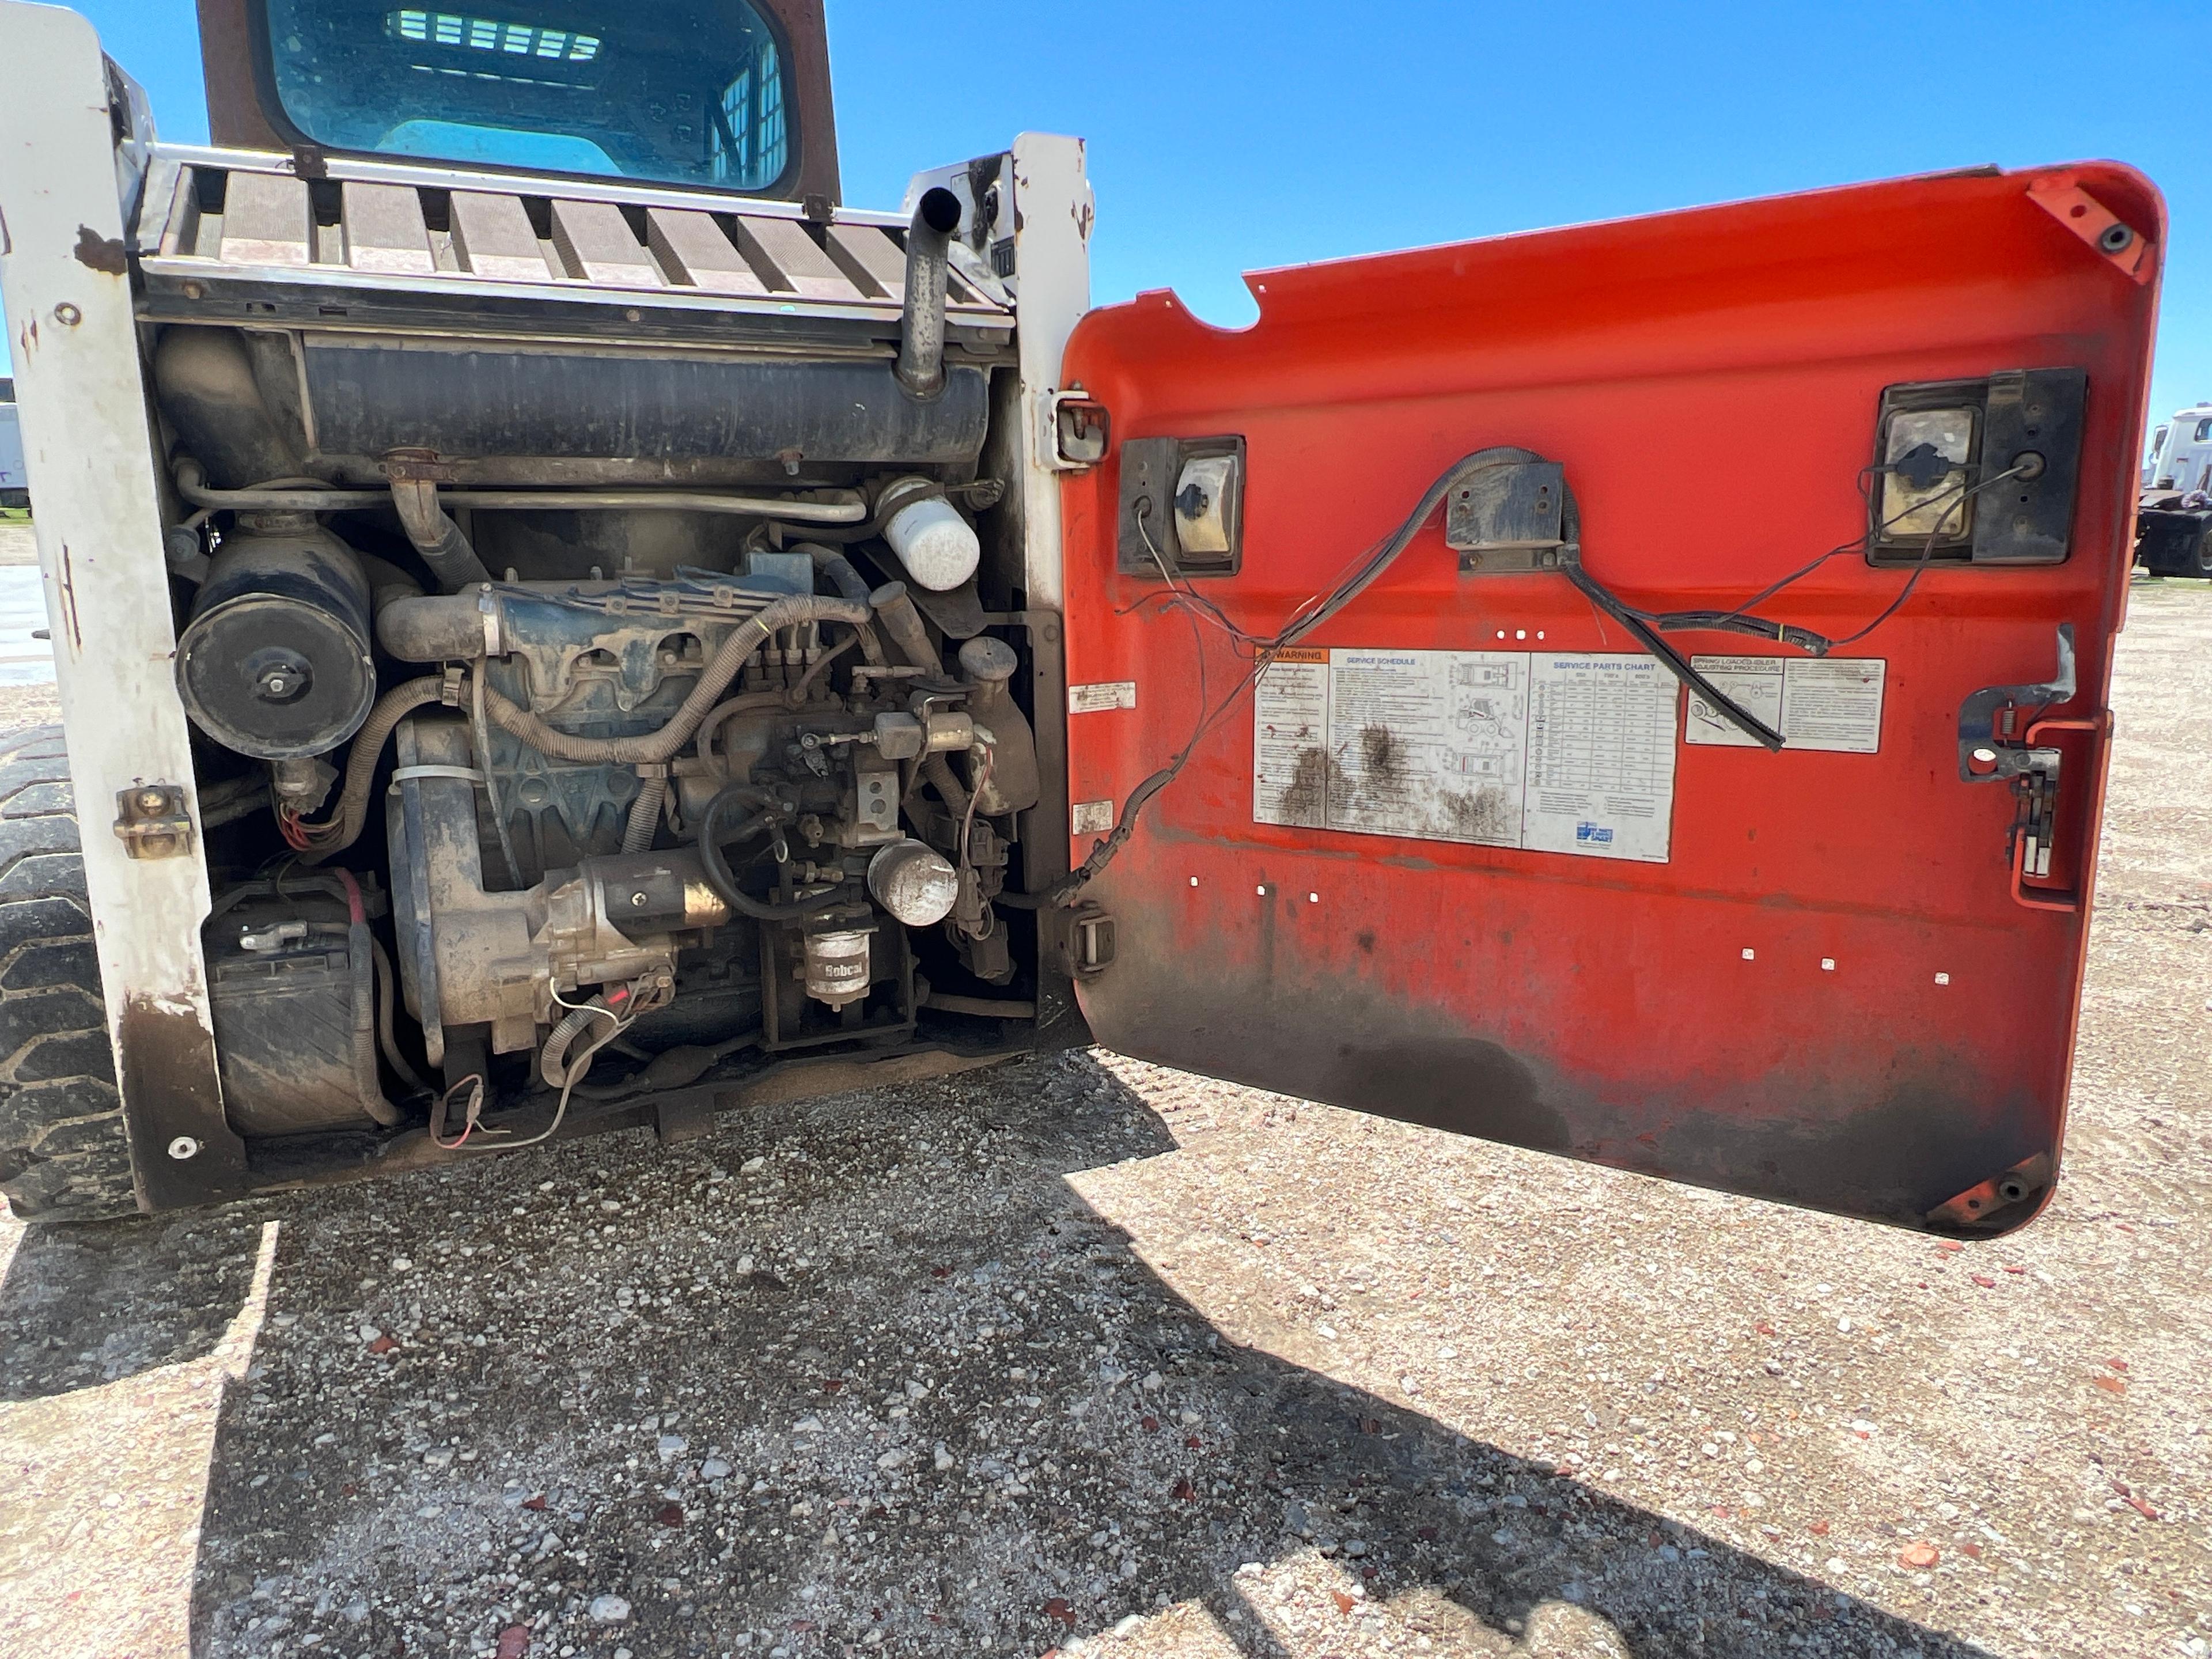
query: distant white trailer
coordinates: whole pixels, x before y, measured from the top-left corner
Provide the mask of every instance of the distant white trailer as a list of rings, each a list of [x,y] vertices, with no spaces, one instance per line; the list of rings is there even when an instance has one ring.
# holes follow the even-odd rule
[[[0,507],[25,507],[29,504],[24,453],[11,380],[0,379]]]
[[[2147,492],[2212,490],[2212,404],[2200,404],[2181,410],[2155,429],[2141,476],[2141,487]]]

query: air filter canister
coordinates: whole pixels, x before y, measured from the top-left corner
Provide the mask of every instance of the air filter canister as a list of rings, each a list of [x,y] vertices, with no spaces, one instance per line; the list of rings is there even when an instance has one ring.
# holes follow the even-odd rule
[[[360,562],[345,544],[327,532],[309,528],[279,533],[240,533],[227,538],[215,556],[178,645],[175,675],[189,718],[216,742],[249,757],[274,760],[315,756],[337,747],[358,731],[373,705],[376,687],[370,644],[370,594]]]

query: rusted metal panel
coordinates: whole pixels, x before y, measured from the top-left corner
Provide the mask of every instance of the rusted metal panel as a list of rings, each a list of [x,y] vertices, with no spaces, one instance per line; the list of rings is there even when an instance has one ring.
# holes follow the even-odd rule
[[[1887,665],[1875,752],[1674,744],[1668,836],[1650,863],[1255,819],[1254,711],[1248,702],[1218,720],[1087,894],[1114,917],[1118,957],[1079,992],[1099,1040],[1129,1054],[1291,1092],[1668,1177],[1935,1231],[1998,1231],[2028,1218],[2047,1194],[2059,1159],[2104,765],[2101,727],[2112,636],[2121,619],[2156,292],[2052,221],[2033,192],[2054,178],[2094,198],[2156,255],[2166,230],[2156,191],[2124,167],[1929,178],[1253,276],[1260,320],[1243,331],[1209,329],[1165,294],[1092,313],[1075,331],[1063,374],[1110,410],[1114,439],[1240,434],[1248,444],[1247,564],[1204,591],[1240,627],[1265,637],[1341,579],[1460,456],[1500,444],[1557,460],[1580,505],[1583,568],[1638,606],[1722,610],[1866,530],[1860,479],[1884,387],[2070,366],[2089,376],[2081,470],[2066,562],[2027,570],[1936,565],[1895,615],[1849,653]],[[1116,569],[1118,455],[1063,483],[1071,680],[1136,683],[1135,705],[1069,719],[1071,799],[1123,804],[1253,666],[1223,635],[1154,603],[1161,585]],[[1616,655],[1638,650],[1555,572],[1465,576],[1437,512],[1376,582],[1301,647]],[[1978,689],[2048,680],[2060,623],[2079,642],[2079,693],[2048,713],[2086,726],[2067,755],[2052,876],[2014,895],[2009,792],[1960,781],[1958,715]],[[1759,612],[1845,634],[1881,614],[1911,573],[1832,557]],[[1712,458],[1747,430],[1771,434],[1735,506],[1705,492]],[[1784,655],[1775,641],[1678,635],[1683,649]]]
[[[349,181],[342,185],[343,222],[347,263],[354,270],[404,275],[429,275],[437,269],[418,191],[402,186]]]

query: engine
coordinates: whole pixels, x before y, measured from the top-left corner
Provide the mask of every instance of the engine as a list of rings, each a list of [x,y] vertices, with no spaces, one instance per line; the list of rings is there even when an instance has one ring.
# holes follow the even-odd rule
[[[219,886],[205,940],[228,1113],[249,1137],[426,1130],[439,1147],[515,1145],[553,1133],[574,1102],[615,1104],[811,1052],[896,1050],[934,1018],[995,1036],[1035,1006],[1021,823],[1042,790],[1026,690],[1030,646],[1016,588],[986,566],[983,525],[1004,489],[983,467],[994,358],[980,345],[947,350],[942,316],[907,320],[900,350],[805,362],[781,354],[654,352],[171,326],[155,349],[155,379],[183,514],[167,548],[180,597],[177,685],[198,736],[200,806]],[[929,291],[927,214],[908,246]]]

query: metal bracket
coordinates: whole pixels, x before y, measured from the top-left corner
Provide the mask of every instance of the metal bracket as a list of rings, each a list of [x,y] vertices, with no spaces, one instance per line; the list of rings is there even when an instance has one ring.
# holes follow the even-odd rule
[[[1461,554],[1460,568],[1463,574],[1518,574],[1557,568],[1569,562],[1563,533],[1564,470],[1561,463],[1531,459],[1477,471],[1451,492],[1446,500],[1445,543]]]
[[[118,816],[113,827],[129,857],[139,860],[155,860],[187,854],[193,846],[193,829],[182,787],[170,784],[139,784],[118,793]]]
[[[2124,222],[2080,186],[2062,178],[2038,177],[2028,185],[2028,198],[2137,283],[2148,283],[2155,268],[2153,242]]]
[[[2016,713],[2023,708],[2039,713],[2072,700],[2077,690],[2075,636],[2071,623],[2060,623],[2056,633],[2057,670],[2051,680],[2042,684],[1985,687],[1969,695],[1960,705],[1958,726],[1960,780],[1968,783],[2013,779],[2040,769],[2038,755],[2050,756],[2050,770],[2056,771],[2056,751],[2033,750],[2024,744],[2025,727],[2017,724]]]
[[[2021,881],[2050,877],[2063,760],[2060,750],[2036,743],[2036,736],[2050,727],[2072,728],[2085,723],[2042,720],[2049,708],[2072,700],[2077,690],[2076,657],[2072,624],[2060,624],[2057,630],[2057,672],[2044,684],[1984,688],[1970,695],[1961,705],[1959,723],[1959,774],[1964,782],[2009,781],[2017,798],[2014,819],[2008,831],[2008,855],[2014,869],[2014,898],[2031,908],[2079,908],[2073,896],[2038,900],[2021,890]]]
[[[1079,390],[1048,392],[1044,398],[1047,432],[1043,451],[1054,470],[1076,471],[1086,469],[1103,460],[1110,445],[1111,422],[1108,410]]]
[[[457,476],[454,467],[440,462],[434,451],[425,449],[396,449],[387,453],[379,463],[379,471],[387,478],[394,482],[448,483],[454,482]]]
[[[2001,1173],[1960,1193],[1929,1212],[1926,1220],[1938,1230],[1980,1230],[1996,1226],[1998,1215],[2034,1198],[2050,1188],[2054,1174],[2052,1160],[2048,1152],[2037,1152]]]
[[[1054,913],[1054,943],[1061,972],[1071,980],[1085,981],[1097,977],[1114,960],[1116,953],[1115,921],[1096,902],[1087,901]]]

